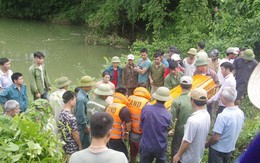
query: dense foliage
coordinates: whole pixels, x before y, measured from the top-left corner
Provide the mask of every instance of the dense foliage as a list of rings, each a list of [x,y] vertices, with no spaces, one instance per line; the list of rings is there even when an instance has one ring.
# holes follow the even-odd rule
[[[53,134],[51,129],[46,125],[50,116],[48,112],[48,107],[44,107],[44,110],[37,110],[32,107],[25,115],[24,113],[19,116],[17,116],[12,119],[6,116],[1,115],[0,118],[0,162],[29,162],[27,163],[36,162],[63,162],[64,157],[61,140],[54,134]]]

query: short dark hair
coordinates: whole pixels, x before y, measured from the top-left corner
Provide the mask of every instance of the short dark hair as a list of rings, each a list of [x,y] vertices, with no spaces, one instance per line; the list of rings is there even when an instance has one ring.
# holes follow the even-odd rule
[[[69,90],[65,92],[62,97],[63,101],[65,104],[69,102],[71,100],[75,98],[76,98],[76,93],[72,91]]]
[[[160,52],[156,52],[153,56],[155,58],[157,58],[161,56]]]
[[[176,50],[177,52],[177,47],[173,46],[169,46],[169,52],[172,52],[177,53]]]
[[[14,72],[16,73],[13,73],[11,77],[12,81],[13,82],[15,81],[13,80],[18,80],[19,77],[24,76],[20,73],[18,72]]]
[[[204,49],[205,47],[205,43],[203,42],[199,42],[198,45],[199,48]]]
[[[174,69],[178,68],[179,64],[178,66],[178,62],[172,60],[170,61],[169,62],[169,69],[173,70]]]
[[[35,52],[33,55],[35,59],[36,57],[39,58],[43,57],[44,59],[45,55],[43,53],[38,51],[39,52]]]
[[[163,104],[167,101],[164,101],[156,100],[157,103],[159,103]]]
[[[203,106],[207,104],[207,101],[199,101],[192,98],[190,99],[193,99],[195,104],[198,106]]]
[[[127,95],[128,91],[126,87],[121,87],[123,86],[119,87],[115,90],[115,92],[120,93],[124,95]]]
[[[107,75],[111,76],[110,75],[108,71],[104,71],[102,74],[102,78],[103,77]]]
[[[80,89],[80,87],[75,87],[74,90],[75,93],[78,93]]]
[[[141,49],[140,53],[147,53],[148,55],[148,51],[147,48],[142,48],[144,49]]]
[[[157,52],[161,55],[159,56],[163,56],[164,55],[164,51],[161,49],[160,49],[155,52]]]
[[[137,87],[142,87],[146,88],[147,86],[147,84],[143,82],[138,82]]]
[[[230,71],[231,72],[232,72],[234,68],[233,66],[234,65],[229,62],[223,62],[220,66],[220,67],[224,67],[225,69],[229,69]]]
[[[247,49],[244,47],[239,48],[240,51],[245,51]]]
[[[101,138],[105,137],[108,132],[112,127],[113,125],[113,121],[114,121],[112,116],[108,113],[104,112],[100,112],[93,114],[90,119],[90,124],[91,136],[95,138]]]
[[[5,63],[9,62],[9,59],[5,58],[0,58],[0,65],[4,65]]]
[[[191,84],[180,84],[181,88],[184,89],[190,90],[192,86]]]

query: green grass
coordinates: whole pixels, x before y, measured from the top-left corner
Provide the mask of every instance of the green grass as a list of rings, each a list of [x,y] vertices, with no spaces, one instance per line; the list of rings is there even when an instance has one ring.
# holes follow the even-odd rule
[[[232,160],[236,160],[240,155],[243,152],[254,137],[259,131],[260,127],[260,110],[253,106],[248,97],[246,96],[244,100],[243,100],[240,108],[242,109],[245,115],[246,119],[245,118],[245,123],[238,139],[237,142],[235,151],[233,153]],[[172,161],[171,160],[171,145],[172,137],[168,137],[168,143],[167,152],[168,162]],[[202,159],[201,163],[207,163],[208,161],[208,149],[205,149],[203,160]],[[213,117],[210,132],[212,132],[212,129],[214,125],[215,118],[214,115],[216,114],[213,114]],[[129,146],[127,141],[127,145],[130,152]],[[139,161],[139,157],[138,155],[137,162]]]

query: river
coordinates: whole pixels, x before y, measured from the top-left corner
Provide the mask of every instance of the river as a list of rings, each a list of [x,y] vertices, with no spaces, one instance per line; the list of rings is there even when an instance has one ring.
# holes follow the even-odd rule
[[[101,72],[104,68],[102,67],[105,62],[104,57],[111,57],[115,55],[119,56],[124,53],[126,54],[129,51],[125,50],[115,49],[110,47],[93,45],[85,45],[84,38],[87,31],[84,27],[80,26],[64,25],[57,25],[49,23],[9,19],[0,18],[0,57],[5,57],[11,59],[11,68],[13,72],[21,72],[24,76],[25,80],[25,84],[29,87],[28,72],[29,67],[33,64],[33,58],[32,56],[35,51],[41,51],[46,55],[45,62],[50,79],[53,86],[55,89],[55,79],[63,75],[68,77],[73,81],[72,85],[76,86],[78,81],[82,76],[87,75],[93,76],[97,79],[100,79]],[[30,94],[29,88],[28,89],[28,94]]]

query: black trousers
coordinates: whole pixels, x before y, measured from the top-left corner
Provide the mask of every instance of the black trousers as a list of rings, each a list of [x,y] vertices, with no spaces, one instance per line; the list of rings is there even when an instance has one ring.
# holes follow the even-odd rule
[[[108,143],[109,148],[114,150],[122,152],[123,152],[126,156],[128,160],[128,153],[127,148],[123,140],[121,139],[110,139]]]
[[[210,147],[209,148],[208,163],[231,163],[231,154],[232,154],[231,152],[227,153],[220,152]]]

